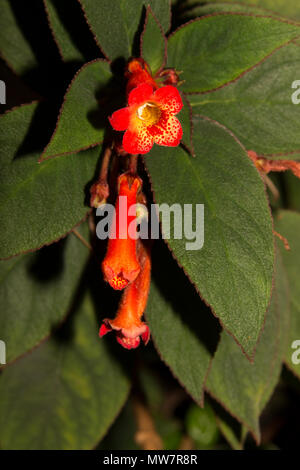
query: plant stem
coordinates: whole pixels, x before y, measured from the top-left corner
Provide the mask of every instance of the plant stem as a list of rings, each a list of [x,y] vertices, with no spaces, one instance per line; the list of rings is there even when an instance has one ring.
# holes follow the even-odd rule
[[[129,161],[129,171],[132,175],[136,175],[137,173],[137,167],[138,159],[138,155],[131,155]]]
[[[273,229],[273,234],[279,238],[283,243],[286,250],[289,251],[290,249],[289,243],[287,239],[283,236],[274,230]]]
[[[91,251],[92,251],[92,247],[86,239],[85,241],[85,238],[74,228],[73,227],[72,231],[74,234],[83,244],[84,245]]]
[[[107,185],[107,181],[108,169],[110,160],[112,152],[112,151],[111,147],[107,147],[104,152],[104,155],[103,155],[101,167],[98,180],[102,183],[106,183]]]
[[[270,178],[265,174],[264,173],[263,178],[266,184],[270,190],[275,200],[278,200],[280,196],[280,194],[278,190]]]

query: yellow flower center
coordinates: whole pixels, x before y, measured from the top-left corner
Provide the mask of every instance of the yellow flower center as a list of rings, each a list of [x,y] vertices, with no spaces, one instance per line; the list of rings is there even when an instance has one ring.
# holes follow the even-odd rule
[[[159,121],[161,114],[161,110],[155,103],[147,102],[141,106],[137,109],[137,115],[140,120],[147,126],[150,126],[155,124]]]

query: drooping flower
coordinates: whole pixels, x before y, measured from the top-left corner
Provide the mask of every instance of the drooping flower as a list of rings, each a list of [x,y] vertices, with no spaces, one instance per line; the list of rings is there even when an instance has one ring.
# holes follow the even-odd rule
[[[141,190],[142,184],[140,178],[132,176],[124,172],[118,179],[119,189],[114,218],[112,222],[106,255],[102,263],[102,270],[106,281],[116,290],[121,290],[136,278],[140,270],[140,266],[137,258],[136,247],[136,239],[129,235],[134,231],[134,224],[136,224],[136,215],[130,215],[129,209],[132,205],[137,203],[137,193]]]
[[[126,349],[133,349],[139,346],[141,337],[146,345],[150,338],[149,327],[141,319],[145,309],[147,301],[150,283],[151,261],[149,249],[144,246],[140,239],[138,241],[138,256],[141,269],[137,278],[129,286],[125,288],[117,314],[114,320],[104,319],[99,331],[99,336],[102,337],[112,330],[116,330],[116,337],[118,342]]]
[[[182,128],[180,123],[175,116],[181,109],[183,105],[181,97],[177,89],[170,85],[164,86],[155,90],[149,83],[144,83],[139,85],[129,93],[128,100],[128,106],[114,112],[110,118],[110,123],[115,130],[121,131],[126,130],[123,139],[123,147],[126,152],[132,154],[144,154],[150,151],[154,142],[159,145],[168,146],[175,146],[179,145],[182,135]]]

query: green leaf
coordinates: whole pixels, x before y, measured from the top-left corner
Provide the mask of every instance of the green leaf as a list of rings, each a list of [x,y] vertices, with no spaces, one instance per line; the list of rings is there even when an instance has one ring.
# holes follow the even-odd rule
[[[256,15],[266,15],[271,13],[258,6],[248,5],[249,1],[247,0],[247,4],[239,3],[234,2],[234,3],[227,2],[226,0],[222,2],[212,0],[208,3],[202,5],[201,2],[196,2],[194,0],[186,2],[186,8],[181,15],[186,21],[197,17],[211,14],[227,12],[255,14]]]
[[[117,359],[106,349],[105,342],[98,339],[98,329],[91,301],[87,298],[71,320],[65,326],[61,334],[46,342],[30,354],[5,369],[0,377],[0,444],[2,449],[51,449],[76,450],[93,448],[103,436],[118,414],[127,397],[129,389],[128,380]]]
[[[48,160],[39,165],[38,160],[39,152],[27,154],[20,154],[24,139],[28,134],[32,121],[39,106],[35,103],[14,110],[1,117],[0,156],[1,167],[0,178],[0,258],[6,258],[23,252],[37,249],[43,245],[48,244],[64,236],[87,215],[89,208],[85,205],[86,187],[93,177],[99,155],[98,148],[81,153]]]
[[[0,323],[1,339],[6,343],[6,363],[11,362],[34,347],[50,334],[53,328],[64,319],[71,305],[71,301],[80,279],[89,254],[88,249],[76,238],[74,234],[70,234],[65,241],[44,248],[37,253],[23,255],[4,261],[0,261],[0,296],[2,308],[0,315]],[[88,227],[84,224],[78,229],[84,237],[88,238]]]
[[[12,2],[8,0],[1,0],[0,31],[0,51],[1,55],[10,66],[19,74],[23,74],[33,68],[37,67],[37,61],[29,43],[24,35],[23,36],[22,30],[19,26],[12,7]]]
[[[201,240],[197,236],[198,246],[187,247],[185,235],[181,239],[175,238],[173,233],[168,243],[172,251],[201,296],[210,306],[223,325],[238,341],[248,356],[252,354],[263,323],[271,292],[273,268],[273,242],[271,217],[262,181],[247,155],[238,142],[221,126],[206,120],[198,119],[194,122],[194,142],[196,157],[191,157],[180,148],[164,148],[156,146],[145,159],[152,183],[155,199],[158,204],[193,204],[193,230],[195,230],[195,204],[204,204],[204,245],[200,250]],[[198,236],[203,226],[200,217],[198,218]],[[165,225],[162,223],[163,234]]]
[[[183,273],[172,259],[165,246],[163,250],[154,251],[153,258],[153,277],[146,312],[146,317],[149,324],[153,341],[161,357],[170,368],[174,375],[198,404],[203,404],[203,388],[212,354],[217,344],[218,326],[215,320],[205,308],[195,290]]]
[[[75,45],[70,33],[63,22],[60,16],[58,8],[62,2],[57,2],[57,0],[44,0],[44,4],[48,18],[50,28],[52,29],[53,36],[63,60],[68,61],[83,61],[84,57],[80,51]]]
[[[133,53],[133,43],[138,29],[142,14],[143,6],[150,5],[154,14],[161,24],[165,32],[170,28],[170,6],[168,0],[113,0],[101,0],[101,6],[92,0],[79,0],[81,4],[87,20],[95,36],[97,43],[104,54],[112,61],[123,56],[127,60]]]
[[[181,86],[184,92],[202,92],[217,88],[241,76],[245,71],[249,70],[261,61],[277,48],[300,35],[299,26],[275,18],[228,14],[223,14],[201,18],[178,29],[168,40],[168,66],[184,72],[181,77],[186,82]]]
[[[164,32],[167,33],[171,26],[171,8],[170,1],[168,0],[142,0],[146,8],[149,4],[154,14],[159,21],[162,26]]]
[[[215,415],[216,422],[219,429],[223,436],[229,444],[233,450],[243,450],[243,446],[242,444],[236,435],[234,430],[232,426],[224,419],[217,415]]]
[[[140,450],[140,448],[136,442],[135,438],[137,431],[138,433],[134,412],[133,400],[130,398],[125,405],[117,419],[109,431],[107,436],[102,440],[100,444],[95,450],[102,450],[104,451],[108,449],[111,451],[118,450],[116,451],[124,450],[128,451],[129,450]]]
[[[103,141],[104,131],[108,116],[101,107],[98,100],[100,90],[105,97],[104,89],[108,87],[108,83],[112,76],[110,69],[109,64],[100,59],[86,64],[77,72],[70,85],[65,95],[58,119],[56,128],[48,145],[42,154],[41,159],[77,152],[99,144]]]
[[[150,67],[153,74],[155,74],[159,69],[164,67],[166,59],[166,55],[167,41],[165,37],[161,26],[158,21],[154,16],[152,11],[150,7],[148,7],[146,15],[144,30],[141,37],[141,55]]]
[[[266,318],[266,322],[257,346],[254,363],[249,363],[232,338],[224,331],[219,345],[213,360],[206,386],[210,394],[234,416],[250,430],[257,442],[260,440],[259,417],[271,395],[276,385],[280,375],[282,362],[286,348],[289,317],[289,305],[287,295],[287,285],[281,282],[282,261],[278,256],[276,268],[277,276],[271,302]]]
[[[291,316],[291,322],[288,342],[286,350],[285,360],[288,367],[300,378],[300,364],[295,363],[300,359],[300,354],[296,352],[300,349],[300,344],[296,348],[292,346],[295,341],[300,340],[300,296],[299,287],[300,265],[300,241],[299,237],[300,229],[300,214],[290,211],[280,211],[275,220],[275,228],[282,236],[286,237],[290,246],[290,252],[285,249],[283,244],[279,244],[285,270],[282,276],[286,275],[288,279],[290,300]]]
[[[271,12],[275,12],[288,18],[296,20],[300,20],[300,6],[298,0],[240,0],[239,4],[240,3],[258,7],[267,9]],[[228,2],[235,2],[235,0],[224,0],[224,6]],[[210,0],[210,2],[217,2],[220,0]]]
[[[213,92],[202,95],[189,95],[193,110],[221,122],[234,132],[246,147],[262,155],[278,158],[297,159],[300,154],[299,115],[300,105],[293,104],[292,95],[296,90],[292,88],[292,84],[296,79],[300,64],[299,46],[291,44],[277,51],[258,67],[252,70],[237,81]]]
[[[193,134],[193,126],[192,117],[193,111],[190,103],[185,94],[181,94],[182,100],[184,105],[178,117],[182,127],[183,133],[182,142],[186,147],[192,155],[194,155]]]

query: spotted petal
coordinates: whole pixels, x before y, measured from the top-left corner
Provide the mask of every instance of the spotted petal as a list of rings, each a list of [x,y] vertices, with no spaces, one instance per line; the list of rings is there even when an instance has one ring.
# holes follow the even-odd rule
[[[146,126],[142,125],[138,125],[135,129],[128,129],[125,133],[123,139],[123,147],[126,152],[132,154],[143,154],[148,153],[151,149],[153,145],[153,138],[149,132]]]
[[[174,86],[168,85],[156,90],[153,96],[153,100],[158,103],[161,108],[169,114],[176,114],[182,109],[183,105],[181,97],[179,91]]]
[[[159,122],[159,125],[152,126],[149,130],[153,136],[154,140],[158,145],[169,146],[178,146],[181,140],[182,136],[182,128],[180,123],[176,117],[172,115],[165,117],[165,119]]]

